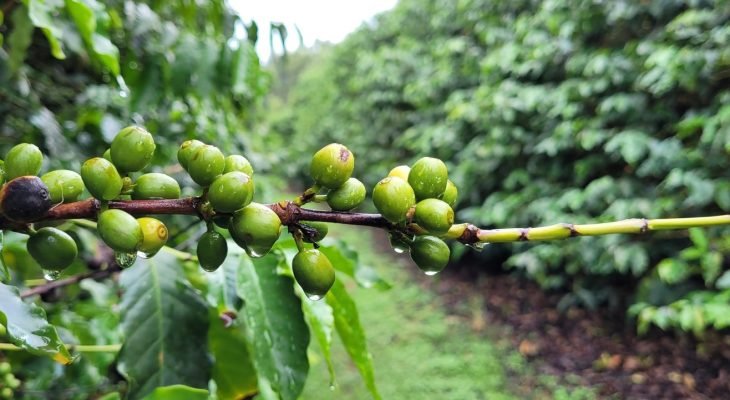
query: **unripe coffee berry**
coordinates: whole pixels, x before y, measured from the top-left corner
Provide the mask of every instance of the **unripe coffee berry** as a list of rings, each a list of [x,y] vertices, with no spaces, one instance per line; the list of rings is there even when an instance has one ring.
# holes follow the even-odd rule
[[[390,222],[397,223],[405,220],[409,209],[415,205],[415,195],[410,185],[403,179],[396,177],[388,177],[378,182],[373,190],[373,202],[378,211]]]
[[[55,170],[47,173],[40,177],[48,188],[51,201],[56,204],[63,202],[75,202],[82,193],[85,187],[81,176],[76,172],[68,170]]]
[[[251,203],[254,193],[254,187],[253,180],[245,173],[238,171],[233,171],[224,174],[216,178],[210,186],[208,193],[208,199],[215,211],[223,213],[231,213]]]
[[[52,205],[48,189],[41,179],[36,176],[22,176],[11,180],[0,188],[0,211],[8,220],[19,222],[31,222],[42,218],[48,211]]]
[[[85,161],[81,168],[81,176],[84,184],[92,196],[100,200],[111,200],[117,197],[121,193],[123,185],[122,179],[114,165],[104,158],[96,157]]]
[[[106,159],[108,161],[112,162],[111,153],[111,149],[109,148],[107,148],[104,153],[103,152],[102,158]]]
[[[232,237],[237,244],[246,250],[247,254],[253,257],[261,257],[268,253],[278,239],[281,229],[281,221],[276,213],[269,208],[259,203],[252,203],[235,212],[229,226],[229,231]]]
[[[181,191],[179,184],[175,179],[165,174],[159,173],[148,173],[139,177],[134,184],[132,195],[132,199],[176,199],[180,197]]]
[[[230,155],[225,158],[224,174],[229,172],[238,171],[243,172],[253,178],[254,171],[252,166],[248,160],[244,157],[240,155]]]
[[[142,243],[138,246],[138,251],[142,253],[145,257],[152,257],[165,245],[168,239],[168,230],[164,223],[157,219],[149,217],[142,217],[137,219],[143,235]]]
[[[178,161],[183,168],[187,170],[189,162],[195,152],[203,146],[205,146],[203,142],[194,139],[192,140],[187,140],[182,143],[178,151],[177,155]]]
[[[448,179],[448,171],[446,165],[439,159],[429,157],[425,157],[418,160],[411,169],[409,174],[408,183],[411,185],[418,200],[429,198],[438,198],[443,194],[446,188]]]
[[[331,263],[324,253],[315,249],[299,251],[292,261],[292,268],[295,279],[307,296],[314,300],[320,299],[326,295],[334,283],[335,279],[335,271]]]
[[[153,138],[151,134],[143,128],[138,126],[130,126],[123,129],[116,135],[111,144],[110,149],[110,154],[113,162],[119,171],[124,172],[132,172],[141,170],[149,164],[154,154],[156,146]]]
[[[32,258],[45,270],[58,271],[62,270],[71,265],[76,258],[78,253],[77,244],[71,236],[64,232],[56,228],[50,227],[45,227],[40,229],[35,233],[30,236],[27,242],[27,249]]]
[[[40,150],[36,145],[28,143],[21,143],[11,148],[8,152],[5,159],[5,176],[7,180],[11,180],[17,177],[37,175],[42,166],[43,156]]]
[[[228,249],[226,240],[220,233],[213,231],[208,231],[200,237],[197,246],[197,254],[198,260],[202,268],[208,272],[212,272],[219,268],[226,259]]]
[[[428,275],[433,275],[441,271],[448,263],[450,256],[450,250],[447,244],[442,240],[433,236],[418,236],[411,245],[411,257],[418,267]]]
[[[437,199],[430,198],[421,201],[416,204],[414,219],[419,226],[425,229],[430,233],[434,235],[441,235],[446,233],[452,227],[454,220],[454,213],[450,206],[445,202]]]
[[[408,181],[408,177],[411,169],[409,166],[405,165],[401,165],[394,167],[388,174],[388,176],[393,176],[398,177],[406,181]]]
[[[315,153],[312,159],[310,167],[310,174],[318,185],[331,189],[335,189],[343,185],[351,176],[354,169],[354,155],[343,144],[333,143],[324,147]]]
[[[193,154],[188,163],[188,172],[192,179],[200,186],[208,186],[223,172],[225,165],[225,158],[223,154],[217,147],[209,145],[203,145]]]
[[[453,208],[456,203],[458,196],[458,190],[454,183],[448,179],[446,188],[441,198],[445,202],[451,207]]]
[[[118,252],[132,253],[138,250],[144,239],[144,235],[138,221],[131,215],[119,209],[110,209],[100,213],[98,218],[97,229],[102,239],[109,247]]]
[[[353,209],[362,203],[366,196],[366,189],[363,183],[355,178],[349,178],[344,184],[336,189],[331,190],[327,195],[327,202],[331,209],[337,211],[348,211]]]

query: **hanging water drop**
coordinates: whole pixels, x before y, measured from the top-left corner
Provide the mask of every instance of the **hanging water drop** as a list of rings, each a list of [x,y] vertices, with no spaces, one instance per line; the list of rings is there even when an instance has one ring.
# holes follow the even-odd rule
[[[306,295],[310,300],[315,301],[321,300],[324,296],[317,294],[312,294],[306,293]]]
[[[330,382],[329,386],[329,390],[331,391],[335,391],[335,387],[334,383]]]
[[[137,254],[138,257],[144,259],[148,259],[154,256],[155,255],[151,253],[141,252],[143,251],[138,251]]]
[[[410,248],[409,244],[405,239],[405,238],[395,234],[391,233],[390,232],[389,237],[391,246],[396,253],[401,254],[408,252],[410,252]]]
[[[424,271],[425,275],[429,276],[433,276],[437,274],[437,273],[441,271],[435,271],[431,270],[429,271]]]
[[[46,269],[42,270],[44,278],[48,281],[52,281],[56,280],[60,277],[61,273],[61,271],[53,270],[44,270]]]
[[[137,253],[133,253],[115,252],[115,259],[118,265],[122,268],[127,268],[132,266],[135,262],[137,258]]]
[[[263,257],[266,253],[264,252],[260,252],[259,249],[253,248],[251,246],[247,246],[244,251],[248,254],[247,255],[253,258],[259,258]]]
[[[121,75],[116,76],[117,85],[118,84],[120,88],[119,95],[120,97],[125,98],[129,96],[130,90],[126,83]]]
[[[484,242],[479,242],[475,243],[467,244],[467,246],[473,249],[478,252],[480,252],[484,250],[484,248],[490,243]]]

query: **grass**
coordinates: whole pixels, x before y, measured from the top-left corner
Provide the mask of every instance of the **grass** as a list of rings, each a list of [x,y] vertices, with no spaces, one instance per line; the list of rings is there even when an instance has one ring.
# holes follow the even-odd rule
[[[365,328],[374,366],[377,385],[384,399],[519,399],[526,398],[591,399],[596,397],[591,389],[563,387],[555,377],[536,375],[521,355],[509,347],[508,341],[498,337],[499,333],[489,328],[479,331],[472,329],[471,318],[449,314],[434,293],[424,290],[415,280],[412,272],[415,268],[406,257],[395,257],[392,252],[380,251],[369,235],[364,235],[362,229],[331,227],[330,234],[359,245],[358,249],[362,261],[372,265],[394,285],[389,291],[353,288],[352,293],[359,307],[361,322]],[[335,340],[332,351],[336,374],[336,386],[332,389],[324,361],[315,345],[311,357],[311,369],[302,399],[371,399],[358,373],[339,341]],[[467,307],[480,307],[481,302],[467,301]],[[473,315],[480,315],[477,308]]]

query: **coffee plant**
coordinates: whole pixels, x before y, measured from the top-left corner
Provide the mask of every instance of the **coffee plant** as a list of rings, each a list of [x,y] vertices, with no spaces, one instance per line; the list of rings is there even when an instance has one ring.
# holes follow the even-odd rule
[[[481,229],[467,223],[455,223],[452,207],[459,192],[441,159],[422,157],[411,166],[399,165],[373,187],[373,202],[379,215],[353,212],[365,199],[366,186],[352,176],[356,155],[342,144],[331,143],[312,155],[309,171],[313,184],[295,199],[267,204],[255,202],[254,168],[242,154],[225,155],[217,147],[195,140],[183,141],[177,153],[179,163],[201,190],[193,196],[182,197],[179,182],[164,173],[144,173],[157,148],[153,135],[140,126],[129,126],[115,135],[105,156],[86,159],[79,173],[68,170],[52,170],[39,177],[44,156],[35,144],[20,143],[9,150],[0,170],[4,183],[0,192],[0,229],[27,235],[26,252],[41,269],[47,282],[21,292],[3,258],[0,288],[0,316],[10,348],[50,357],[63,364],[73,363],[84,346],[64,342],[57,329],[47,321],[42,308],[22,300],[89,279],[120,275],[123,340],[116,363],[127,384],[125,392],[129,398],[208,397],[207,387],[217,398],[239,398],[259,394],[265,398],[296,398],[302,389],[308,368],[306,352],[310,336],[316,337],[328,360],[333,328],[338,332],[375,398],[379,397],[357,311],[340,279],[358,278],[357,267],[336,248],[320,245],[328,232],[326,223],[372,226],[386,229],[395,252],[408,252],[417,267],[429,276],[444,270],[450,259],[450,249],[444,240],[454,240],[478,249],[491,242],[532,241],[730,224],[730,215],[677,219],[637,219],[595,224],[558,224],[539,228]],[[197,240],[195,255],[165,246],[170,236],[167,225],[153,216],[181,214],[203,222],[207,228]],[[79,258],[77,239],[94,232],[114,254],[94,270],[59,279]],[[304,207],[307,203],[328,203],[331,212]],[[10,373],[5,390],[22,390]],[[284,229],[291,235],[291,244],[277,244]],[[200,270],[183,267],[183,263],[199,264]],[[191,325],[207,325],[207,330],[193,329]],[[86,190],[91,197],[79,199]],[[178,328],[188,334],[180,338]]]

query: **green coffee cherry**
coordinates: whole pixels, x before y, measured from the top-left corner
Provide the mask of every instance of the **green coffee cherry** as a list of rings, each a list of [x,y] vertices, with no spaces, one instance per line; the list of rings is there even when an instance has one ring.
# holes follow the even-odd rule
[[[4,362],[0,362],[0,375],[4,376],[11,372],[12,368],[10,364],[6,361],[2,361]]]
[[[68,170],[53,170],[41,176],[41,179],[48,188],[51,201],[56,204],[63,202],[75,202],[82,193],[85,187],[81,176],[76,172]]]
[[[324,253],[315,249],[299,251],[292,261],[292,267],[294,276],[297,282],[310,299],[317,300],[325,296],[335,282],[335,271],[331,263]]]
[[[281,221],[276,213],[269,208],[259,203],[252,203],[247,206],[235,212],[229,226],[229,231],[232,237],[237,244],[246,250],[249,255],[253,257],[259,257],[263,256],[270,251],[280,234],[281,226]]]
[[[104,153],[103,152],[102,158],[106,159],[108,161],[112,162],[111,153],[111,149],[109,148],[107,148]]]
[[[0,160],[0,186],[5,180],[6,175],[5,170],[4,161],[2,160]]]
[[[401,165],[394,167],[388,174],[388,176],[395,176],[400,178],[406,181],[408,181],[408,177],[411,169],[409,166],[405,165]]]
[[[109,247],[118,252],[132,253],[138,250],[144,239],[144,235],[139,223],[133,216],[119,209],[110,209],[100,213],[98,218],[97,229],[102,239]]]
[[[130,126],[121,130],[112,141],[110,149],[111,160],[120,172],[132,172],[141,170],[149,164],[154,154],[156,146],[153,138],[151,134],[143,128],[138,126]]]
[[[414,219],[419,226],[425,229],[430,233],[434,235],[441,235],[446,233],[454,223],[454,213],[450,206],[445,202],[437,199],[430,198],[421,201],[416,204]]]
[[[45,270],[59,271],[64,269],[71,265],[76,258],[78,253],[77,244],[71,236],[64,232],[56,228],[50,227],[45,227],[40,229],[34,234],[30,236],[27,242],[27,249],[32,258]]]
[[[208,272],[212,272],[219,268],[226,259],[228,249],[226,240],[220,233],[213,231],[208,231],[201,236],[197,245],[197,254],[198,260],[202,268]]]
[[[212,183],[209,188],[208,195],[208,199],[215,211],[223,213],[231,213],[246,206],[253,200],[254,188],[253,180],[245,173],[238,171],[232,171],[217,177]]]
[[[315,153],[312,159],[310,167],[310,174],[318,185],[331,189],[336,189],[344,184],[350,177],[354,169],[354,155],[344,145],[333,143],[324,147]]]
[[[225,165],[225,157],[217,147],[209,145],[203,145],[193,154],[188,163],[188,173],[195,182],[201,186],[208,186],[223,172]]]
[[[176,199],[180,197],[181,191],[179,184],[175,179],[165,174],[159,173],[149,173],[141,176],[137,179],[134,185],[132,195],[132,199]]]
[[[146,257],[152,257],[165,245],[168,239],[168,230],[164,223],[157,219],[149,217],[143,217],[137,219],[143,235],[143,239],[141,245],[139,245],[138,250],[141,253]]]
[[[183,168],[187,170],[189,162],[195,152],[203,146],[205,146],[203,142],[194,139],[192,140],[187,140],[182,143],[178,151],[177,155],[178,161]]]
[[[96,157],[85,161],[81,168],[81,176],[84,184],[92,196],[100,200],[111,200],[117,197],[121,193],[123,185],[122,179],[114,165],[104,158]]]
[[[12,399],[14,395],[13,390],[9,387],[5,387],[0,390],[0,398],[5,399]]]
[[[451,207],[453,208],[456,203],[458,196],[458,190],[454,183],[448,179],[446,188],[441,198],[445,202]]]
[[[448,171],[446,165],[439,159],[428,157],[424,157],[417,161],[413,166],[409,174],[408,183],[411,185],[418,200],[429,198],[438,198],[443,194],[446,188],[448,179]]]
[[[331,209],[337,211],[348,211],[355,208],[363,202],[366,196],[366,188],[362,182],[355,178],[349,178],[343,185],[336,189],[330,191],[327,195],[327,202]]]
[[[39,148],[33,144],[27,143],[21,143],[10,149],[5,158],[5,176],[7,180],[11,180],[17,177],[37,175],[42,166],[43,156]]]
[[[215,215],[211,218],[215,224],[216,225],[221,228],[228,229],[230,222],[232,218],[230,215]]]
[[[415,195],[413,190],[409,184],[403,179],[396,177],[387,177],[377,183],[372,192],[373,202],[378,211],[390,222],[397,223],[405,220],[407,213],[411,207],[415,205]]]
[[[21,383],[13,374],[7,374],[6,377],[5,382],[9,389],[16,389],[20,387]]]
[[[48,189],[41,179],[36,176],[22,176],[11,180],[5,184],[0,189],[0,211],[8,220],[19,222],[31,222],[42,218],[52,206]]]
[[[307,242],[312,243],[319,242],[325,238],[328,233],[328,226],[326,223],[314,221],[310,222],[309,221],[302,224],[312,229],[312,230],[316,232],[314,236],[308,236],[305,232],[303,239]]]
[[[230,155],[225,158],[225,167],[223,172],[224,174],[229,172],[238,171],[243,172],[253,178],[254,171],[252,166],[248,160],[244,157],[240,155]]]
[[[450,255],[450,250],[447,244],[442,240],[433,236],[418,236],[411,245],[411,257],[418,267],[428,275],[433,275],[443,270],[448,263]]]

